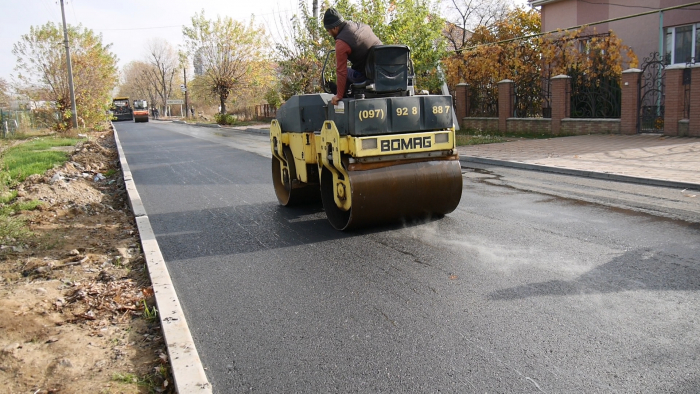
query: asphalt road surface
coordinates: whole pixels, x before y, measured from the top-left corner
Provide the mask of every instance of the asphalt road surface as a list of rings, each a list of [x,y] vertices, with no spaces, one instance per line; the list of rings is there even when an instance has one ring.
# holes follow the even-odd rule
[[[696,393],[700,385],[700,227],[693,223],[495,184],[489,170],[465,170],[464,194],[457,210],[441,219],[344,233],[333,230],[319,205],[293,209],[278,206],[271,182],[269,148],[264,138],[254,134],[155,122],[141,124],[115,123],[134,178],[164,256],[214,392],[373,392],[538,393],[589,392]]]

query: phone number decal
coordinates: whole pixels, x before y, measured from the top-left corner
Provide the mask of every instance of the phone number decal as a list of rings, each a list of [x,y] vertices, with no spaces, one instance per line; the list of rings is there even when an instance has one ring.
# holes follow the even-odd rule
[[[359,111],[358,115],[360,121],[363,121],[367,119],[384,119],[385,117],[385,111],[382,109],[374,109],[372,110],[365,110]]]

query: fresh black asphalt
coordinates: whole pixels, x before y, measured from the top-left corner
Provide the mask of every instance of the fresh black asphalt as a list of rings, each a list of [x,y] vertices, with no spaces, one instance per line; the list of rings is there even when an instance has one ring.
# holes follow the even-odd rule
[[[232,147],[174,132],[187,125],[119,122],[115,123],[134,179],[166,261],[214,392],[502,392],[530,393],[595,392],[697,392],[700,381],[700,229],[697,225],[505,188],[465,178],[463,198],[457,210],[441,219],[344,233],[333,230],[319,205],[291,209],[278,206],[271,183],[270,159]]]

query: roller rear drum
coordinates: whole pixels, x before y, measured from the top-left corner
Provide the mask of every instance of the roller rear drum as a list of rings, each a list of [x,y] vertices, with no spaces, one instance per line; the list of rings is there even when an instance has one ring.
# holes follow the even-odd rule
[[[348,171],[351,187],[351,196],[352,206],[350,210],[344,211],[338,208],[334,201],[334,190],[331,173],[324,169],[321,176],[321,196],[327,216],[333,227],[339,230],[346,230],[374,224],[395,222],[402,219],[418,219],[444,215],[454,211],[459,203],[462,191],[462,183],[461,168],[458,160],[435,160],[397,165],[361,171]]]

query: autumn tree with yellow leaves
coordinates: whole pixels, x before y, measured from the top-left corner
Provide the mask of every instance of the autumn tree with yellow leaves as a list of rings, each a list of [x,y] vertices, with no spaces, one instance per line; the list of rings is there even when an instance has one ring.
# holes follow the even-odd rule
[[[467,83],[470,87],[472,97],[482,96],[487,105],[477,106],[476,115],[494,116],[493,110],[497,99],[497,83],[505,79],[514,81],[516,88],[516,104],[522,114],[542,116],[542,108],[548,108],[546,91],[549,79],[554,76],[564,74],[572,76],[574,84],[587,84],[600,87],[602,80],[604,84],[618,84],[624,68],[637,66],[637,56],[612,32],[598,34],[594,29],[587,27],[571,31],[561,31],[542,35],[540,16],[537,11],[518,8],[509,12],[506,17],[490,26],[481,26],[476,29],[465,47],[445,60],[448,85],[452,87],[459,83]]]
[[[203,10],[191,18],[192,26],[183,26],[183,36],[189,56],[197,56],[203,74],[192,79],[192,93],[198,95],[204,93],[207,97],[218,99],[221,115],[227,115],[227,104],[231,104],[235,107],[242,105],[242,102],[259,102],[254,95],[261,92],[265,92],[272,81],[274,74],[268,54],[269,50],[268,36],[262,25],[256,25],[253,19],[246,24],[227,16],[214,19],[207,19]]]

